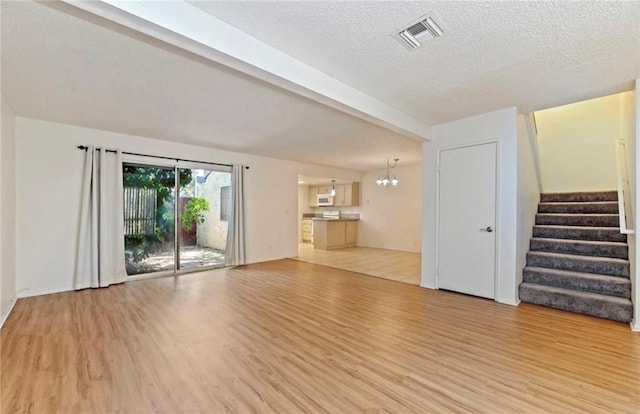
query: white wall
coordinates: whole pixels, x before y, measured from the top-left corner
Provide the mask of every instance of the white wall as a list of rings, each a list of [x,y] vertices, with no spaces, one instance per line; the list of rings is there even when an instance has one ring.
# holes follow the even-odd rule
[[[308,213],[313,213],[313,209],[309,205],[308,201],[309,191],[309,185],[298,185],[298,238],[298,242],[302,242],[302,218],[303,214]]]
[[[76,145],[94,145],[121,149],[125,151],[213,162],[246,164],[251,168],[246,174],[246,198],[247,260],[252,263],[295,256],[297,252],[297,175],[337,177],[358,181],[362,173],[347,170],[299,163],[181,144],[18,117],[16,121],[17,152],[16,243],[16,270],[18,295],[22,297],[72,289],[72,282],[84,151],[77,150]]]
[[[225,250],[229,225],[228,222],[220,219],[222,207],[221,202],[221,192],[222,187],[231,186],[231,174],[227,172],[211,171],[205,183],[197,185],[198,190],[196,196],[204,198],[209,202],[209,211],[202,212],[205,222],[197,224],[197,245],[220,250]]]
[[[629,184],[629,193],[625,195],[625,207],[629,214],[627,217],[627,227],[633,229],[637,228],[636,193],[637,193],[636,184],[636,91],[631,91],[628,93],[619,94],[620,100],[620,114],[621,138],[624,142],[625,153]],[[632,284],[632,300],[635,305],[639,296],[634,289],[637,285],[638,278],[637,273],[638,269],[636,261],[637,260],[636,249],[637,240],[635,234],[628,234],[627,239],[629,247],[630,272]],[[640,320],[636,313],[634,320]],[[636,306],[636,312],[638,312],[637,305]]]
[[[633,204],[634,208],[634,227],[637,233],[640,220],[640,215],[637,206],[640,206],[640,193],[637,189],[636,185],[640,180],[640,168],[637,168],[637,160],[640,159],[640,145],[637,145],[637,141],[640,136],[640,78],[635,81],[634,102],[632,108],[633,118],[626,130],[634,152],[629,163],[629,167],[631,175],[630,186],[632,190],[634,202]],[[633,320],[631,325],[633,330],[640,331],[640,266],[638,266],[636,261],[640,256],[640,243],[637,242],[637,236],[628,237],[631,263],[632,300],[634,304],[634,311]]]
[[[361,184],[361,195],[360,218],[358,229],[358,245],[362,246],[413,252],[421,252],[422,228],[422,163],[404,166],[400,165],[393,170],[393,174],[397,176],[400,182],[396,187],[391,186],[383,187],[375,184],[376,177],[384,174],[386,170],[368,172],[364,174]]]
[[[518,178],[517,187],[517,219],[518,223],[517,232],[517,246],[516,250],[517,254],[516,271],[516,287],[522,282],[522,270],[526,264],[526,254],[529,250],[530,241],[533,231],[533,226],[535,222],[535,216],[540,198],[538,175],[536,174],[535,137],[530,137],[526,122],[525,114],[518,114],[517,119],[517,163]]]
[[[627,93],[618,94],[620,101],[620,139],[624,141],[626,153],[626,161],[628,173],[630,195],[629,200],[625,199],[625,202],[630,201],[630,211],[635,213],[636,177],[635,179],[636,167],[636,161],[635,157],[636,145],[636,113],[636,94],[634,90]],[[632,214],[631,220],[627,224],[631,229],[635,226],[634,214]]]
[[[620,94],[617,94],[536,112],[544,192],[562,192],[612,190],[616,189],[615,150],[615,141],[622,137],[624,125],[628,125],[628,120],[624,119],[625,114],[622,110]]]
[[[517,269],[517,232],[518,224],[517,209],[518,159],[517,136],[517,109],[512,107],[444,124],[433,127],[433,140],[423,144],[424,181],[423,186],[423,211],[422,274],[421,287],[437,288],[436,273],[436,209],[437,155],[439,149],[489,141],[498,141],[498,192],[496,233],[498,262],[497,267],[497,284],[496,301],[513,305],[518,303],[517,291],[520,269]]]
[[[3,94],[0,102],[1,118],[0,157],[0,279],[0,327],[8,315],[15,301],[16,288],[15,239],[16,230],[15,221],[16,206],[15,201],[16,194],[15,179],[15,116]]]

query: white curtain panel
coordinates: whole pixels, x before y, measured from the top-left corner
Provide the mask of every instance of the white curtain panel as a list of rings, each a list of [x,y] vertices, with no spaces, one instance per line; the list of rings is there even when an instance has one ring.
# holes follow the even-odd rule
[[[232,205],[231,210],[231,214],[227,236],[227,241],[225,255],[225,261],[227,266],[234,266],[246,264],[245,241],[245,235],[244,182],[244,175],[245,167],[242,165],[233,165],[231,175],[231,199]]]
[[[124,282],[126,275],[124,244],[123,180],[122,161],[122,155],[120,151],[113,152],[89,147],[86,152],[83,181],[80,217],[74,281],[74,289],[106,287],[112,284]]]

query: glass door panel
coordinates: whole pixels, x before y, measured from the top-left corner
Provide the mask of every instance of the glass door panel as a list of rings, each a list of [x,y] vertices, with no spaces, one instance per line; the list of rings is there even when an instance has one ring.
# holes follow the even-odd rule
[[[201,267],[224,266],[228,224],[231,206],[231,173],[227,172],[204,169],[196,169],[180,168],[181,179],[178,206],[178,244],[179,248],[178,269],[191,269]],[[182,178],[183,174],[191,179],[187,184]]]
[[[129,276],[148,273],[175,270],[175,169],[170,167],[149,166],[124,163],[123,168],[124,198],[124,222],[126,270]]]

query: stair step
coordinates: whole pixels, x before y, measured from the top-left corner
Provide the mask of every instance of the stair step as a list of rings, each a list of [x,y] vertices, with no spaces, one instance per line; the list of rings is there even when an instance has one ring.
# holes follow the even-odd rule
[[[556,287],[566,289],[595,293],[605,295],[631,299],[631,282],[629,279],[615,276],[585,273],[561,270],[526,266],[523,272],[523,282]]]
[[[590,256],[585,256],[533,251],[527,252],[526,262],[527,266],[539,267],[596,274],[624,277],[628,278],[630,274],[630,266],[628,260]]]
[[[540,195],[541,202],[586,202],[609,201],[618,201],[618,196],[617,191],[601,191],[599,192],[580,192],[558,193],[544,193]]]
[[[627,243],[598,241],[579,240],[544,238],[532,238],[530,241],[530,247],[531,251],[536,251],[561,253],[590,256],[609,257],[623,259],[628,259],[628,247]]]
[[[538,225],[534,225],[533,230],[533,236],[539,238],[563,239],[582,240],[600,241],[621,242],[625,243],[627,239],[625,234],[621,234],[619,228],[615,227],[597,227],[575,226]]]
[[[566,289],[523,282],[519,288],[519,294],[522,301],[546,306],[623,322],[630,322],[632,318],[632,303],[630,300],[623,298],[576,291]]]
[[[619,227],[619,214],[570,214],[548,213],[537,213],[535,219],[535,224],[542,225],[553,225],[576,226],[609,227]]]
[[[538,213],[558,213],[581,214],[618,214],[618,203],[606,201],[607,202],[541,202],[538,206]]]

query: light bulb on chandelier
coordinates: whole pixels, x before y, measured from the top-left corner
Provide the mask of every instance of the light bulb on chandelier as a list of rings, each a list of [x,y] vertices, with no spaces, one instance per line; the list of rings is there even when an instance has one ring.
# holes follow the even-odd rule
[[[392,178],[390,175],[390,170],[396,167],[399,160],[398,158],[393,159],[393,164],[390,163],[389,159],[386,160],[386,176],[378,177],[375,181],[377,185],[386,186],[390,185],[393,186],[398,186],[399,182],[398,178],[394,175]]]

